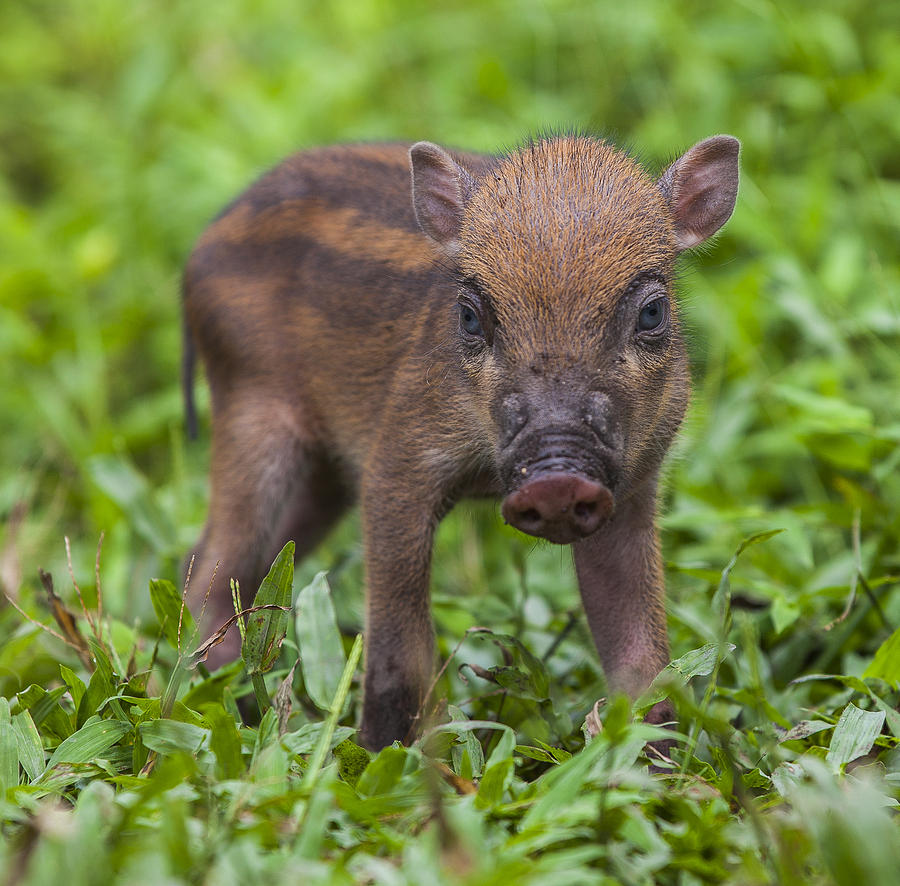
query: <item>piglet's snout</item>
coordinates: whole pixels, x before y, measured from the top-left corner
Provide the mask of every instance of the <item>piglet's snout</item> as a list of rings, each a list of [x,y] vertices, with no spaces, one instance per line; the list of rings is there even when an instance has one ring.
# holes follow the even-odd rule
[[[539,475],[506,497],[502,505],[502,514],[505,521],[523,532],[560,544],[567,544],[592,534],[613,511],[613,496],[608,487],[575,474],[553,472]]]

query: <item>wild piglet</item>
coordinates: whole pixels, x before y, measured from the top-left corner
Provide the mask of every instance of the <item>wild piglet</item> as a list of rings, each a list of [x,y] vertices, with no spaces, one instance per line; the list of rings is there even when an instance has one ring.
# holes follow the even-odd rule
[[[208,623],[224,622],[231,613],[230,577],[251,595],[284,541],[294,538],[299,556],[311,549],[353,502],[360,502],[367,580],[366,666],[361,740],[372,749],[409,737],[435,665],[428,577],[435,527],[459,499],[472,496],[500,498],[503,519],[527,534],[571,546],[585,610],[611,690],[640,693],[668,661],[663,575],[656,523],[659,467],[684,415],[689,395],[688,362],[672,289],[677,255],[713,236],[733,212],[738,184],[738,141],[722,134],[696,144],[656,179],[608,142],[580,135],[540,139],[499,157],[456,152],[429,143],[344,146],[307,151],[287,159],[229,206],[203,234],[187,265],[184,281],[185,328],[205,364],[212,400],[211,497],[208,522],[195,552],[191,602],[201,601],[217,561]],[[216,664],[237,653],[236,634],[212,652]],[[189,416],[193,346],[185,361]],[[649,719],[661,722],[672,713],[664,702]]]

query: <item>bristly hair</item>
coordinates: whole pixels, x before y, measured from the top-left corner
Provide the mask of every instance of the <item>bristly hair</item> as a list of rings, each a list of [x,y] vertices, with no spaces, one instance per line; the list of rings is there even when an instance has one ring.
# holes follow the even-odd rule
[[[642,150],[638,148],[632,139],[624,139],[618,131],[611,127],[598,127],[590,125],[572,124],[550,125],[541,127],[525,135],[519,142],[501,146],[496,153],[497,159],[504,159],[519,151],[524,150],[543,142],[569,138],[582,138],[600,142],[613,148],[643,166],[656,167],[654,163],[647,158]],[[651,172],[656,172],[655,168],[651,168]]]

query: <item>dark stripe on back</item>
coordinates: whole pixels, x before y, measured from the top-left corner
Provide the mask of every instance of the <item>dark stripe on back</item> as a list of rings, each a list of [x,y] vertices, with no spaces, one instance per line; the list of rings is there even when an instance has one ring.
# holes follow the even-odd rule
[[[411,175],[408,157],[409,143],[354,145],[315,149],[293,155],[265,175],[229,205],[216,217],[218,221],[241,205],[249,206],[254,213],[286,201],[317,199],[336,207],[356,207],[383,224],[414,231],[418,230],[412,206]],[[481,173],[496,161],[492,157],[454,152],[456,159],[476,174]]]
[[[236,282],[251,293],[255,282],[265,280],[268,292],[277,292],[276,301],[283,301],[285,306],[297,299],[339,317],[341,325],[367,326],[374,315],[396,314],[398,321],[404,314],[416,312],[434,284],[442,281],[446,284],[440,290],[450,302],[453,298],[452,281],[446,271],[435,263],[423,263],[415,270],[400,267],[388,260],[361,259],[327,246],[312,237],[298,234],[258,243],[211,244],[198,250],[193,259],[203,268],[202,281],[204,288],[227,280],[232,290]],[[201,281],[195,276],[195,285]]]

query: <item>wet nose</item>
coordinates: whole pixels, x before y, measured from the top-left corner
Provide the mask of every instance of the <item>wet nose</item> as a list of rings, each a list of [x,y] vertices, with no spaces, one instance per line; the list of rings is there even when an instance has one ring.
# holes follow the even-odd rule
[[[502,505],[502,514],[505,521],[528,534],[561,544],[571,543],[594,532],[613,511],[613,496],[608,487],[575,474],[549,473],[536,477],[505,498]]]

